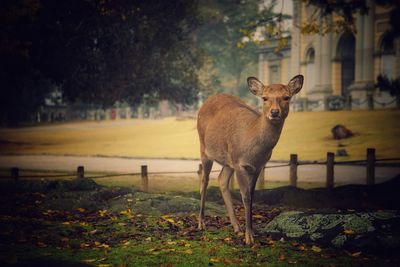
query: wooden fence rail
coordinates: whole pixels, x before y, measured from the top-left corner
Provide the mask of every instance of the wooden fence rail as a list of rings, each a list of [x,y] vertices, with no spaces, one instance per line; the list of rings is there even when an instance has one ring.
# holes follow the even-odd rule
[[[336,165],[360,166],[361,163],[366,166],[366,185],[375,185],[375,168],[378,161],[399,161],[399,158],[376,159],[376,150],[373,148],[367,148],[366,153],[366,160],[359,160],[335,162],[335,154],[331,152],[327,152],[327,158],[325,162],[298,162],[298,154],[291,154],[290,157],[289,163],[280,165],[266,166],[261,171],[257,181],[257,188],[262,190],[265,186],[265,169],[274,168],[289,167],[289,181],[290,185],[296,187],[298,180],[298,166],[307,165],[326,165],[326,188],[330,189],[334,187],[334,170]],[[33,178],[38,177],[42,178],[51,177],[71,177],[75,176],[77,179],[90,178],[100,178],[120,176],[141,175],[141,189],[146,192],[149,190],[149,174],[170,174],[197,173],[200,185],[201,183],[203,167],[200,163],[197,171],[169,172],[148,172],[148,165],[141,165],[141,173],[115,174],[108,174],[99,176],[89,177],[85,177],[85,170],[84,166],[78,166],[75,174],[63,174],[57,175],[53,174],[49,175],[40,175],[20,176],[20,169],[16,167],[10,169],[10,177],[16,181],[17,181],[21,178]],[[231,178],[230,188],[234,190],[234,178]]]

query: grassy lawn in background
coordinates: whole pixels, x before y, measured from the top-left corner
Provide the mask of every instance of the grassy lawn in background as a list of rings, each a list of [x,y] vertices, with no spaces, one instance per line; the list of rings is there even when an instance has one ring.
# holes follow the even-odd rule
[[[90,122],[75,122],[10,129],[6,128],[0,129],[0,153],[25,154],[85,155],[127,156],[132,157],[161,158],[199,158],[199,144],[196,126],[196,120],[187,120],[179,121],[173,118],[158,120],[129,120]],[[350,156],[336,159],[345,160],[365,159],[366,148],[374,146],[377,150],[377,158],[400,156],[400,143],[398,139],[400,135],[400,110],[377,110],[375,111],[304,112],[291,112],[286,122],[280,139],[272,155],[272,160],[288,160],[290,153],[297,153],[300,160],[324,160],[328,151],[336,152],[340,143]],[[343,124],[355,133],[354,137],[343,140],[334,140],[331,135],[331,128],[337,124]]]

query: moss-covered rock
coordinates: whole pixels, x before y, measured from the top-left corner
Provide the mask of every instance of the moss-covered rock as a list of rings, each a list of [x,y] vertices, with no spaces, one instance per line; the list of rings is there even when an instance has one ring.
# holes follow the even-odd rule
[[[332,245],[336,247],[341,247],[363,249],[370,249],[374,248],[387,249],[391,249],[400,246],[400,213],[397,211],[356,212],[352,213],[339,213],[329,214],[309,213],[298,211],[283,212],[275,218],[267,225],[259,229],[260,232],[271,235],[276,238],[295,239],[305,242],[312,241],[327,245]]]

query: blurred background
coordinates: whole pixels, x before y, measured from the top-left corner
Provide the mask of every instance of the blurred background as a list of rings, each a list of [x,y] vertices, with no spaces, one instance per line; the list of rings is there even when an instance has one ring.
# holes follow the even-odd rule
[[[221,92],[236,95],[255,108],[261,108],[261,102],[247,90],[246,80],[247,76],[257,76],[264,84],[281,83],[286,84],[294,75],[302,74],[306,77],[303,89],[291,102],[291,111],[279,142],[272,156],[272,161],[288,161],[290,154],[297,154],[302,161],[324,161],[328,151],[335,153],[337,161],[365,160],[367,148],[375,148],[377,159],[399,158],[400,81],[399,2],[394,0],[359,1],[289,0],[284,1],[254,0],[143,1],[97,0],[58,2],[47,0],[4,1],[0,2],[0,75],[2,96],[0,100],[0,148],[4,168],[23,165],[32,159],[11,158],[11,155],[90,156],[141,158],[194,159],[193,164],[185,168],[175,162],[167,167],[168,171],[187,169],[196,171],[199,154],[199,145],[196,127],[196,112],[208,96]],[[132,169],[117,165],[102,168],[104,163],[92,162],[95,171],[138,170],[142,161]],[[344,169],[342,181],[357,176],[358,182],[364,175],[362,170],[356,175]],[[64,157],[64,163],[39,167],[53,170],[65,165],[73,160]],[[396,173],[397,169],[381,174],[387,179]],[[313,172],[309,171],[302,176],[309,179]],[[37,164],[27,166],[33,170],[41,165]],[[165,171],[165,166],[153,169]],[[38,162],[52,162],[47,158]]]

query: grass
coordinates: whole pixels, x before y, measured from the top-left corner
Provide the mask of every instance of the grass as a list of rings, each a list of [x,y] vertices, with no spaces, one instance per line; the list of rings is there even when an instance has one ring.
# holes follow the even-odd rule
[[[92,155],[120,156],[154,158],[199,158],[199,145],[195,120],[178,121],[172,118],[152,121],[148,120],[140,120],[89,122],[76,122],[20,128],[6,128],[0,129],[0,153],[23,154]],[[347,160],[365,159],[366,147],[376,147],[378,158],[400,157],[400,143],[398,139],[400,135],[400,110],[377,110],[371,111],[305,112],[294,112],[290,114],[286,122],[280,139],[272,155],[272,160],[288,160],[290,153],[297,153],[300,160],[324,160],[328,151],[336,152],[340,143],[347,151],[350,156],[341,158]],[[330,131],[332,127],[339,123],[344,125],[357,134],[354,137],[340,141],[332,139]]]
[[[260,265],[277,266],[285,266],[292,264],[299,266],[335,266],[372,265],[377,262],[374,258],[363,256],[353,257],[343,251],[334,250],[327,248],[315,248],[313,244],[303,244],[273,240],[268,237],[258,237],[258,245],[250,247],[243,244],[242,237],[234,234],[226,223],[226,219],[207,218],[212,221],[218,221],[218,225],[211,230],[203,232],[196,230],[196,216],[182,217],[171,215],[158,217],[154,216],[142,216],[138,214],[110,214],[105,211],[97,213],[91,213],[84,211],[77,211],[73,213],[66,213],[54,210],[48,210],[35,214],[33,218],[22,215],[16,216],[1,216],[0,264],[24,266],[35,264],[35,266],[71,266],[65,263],[84,263],[96,266],[221,266],[229,265],[238,266]]]

